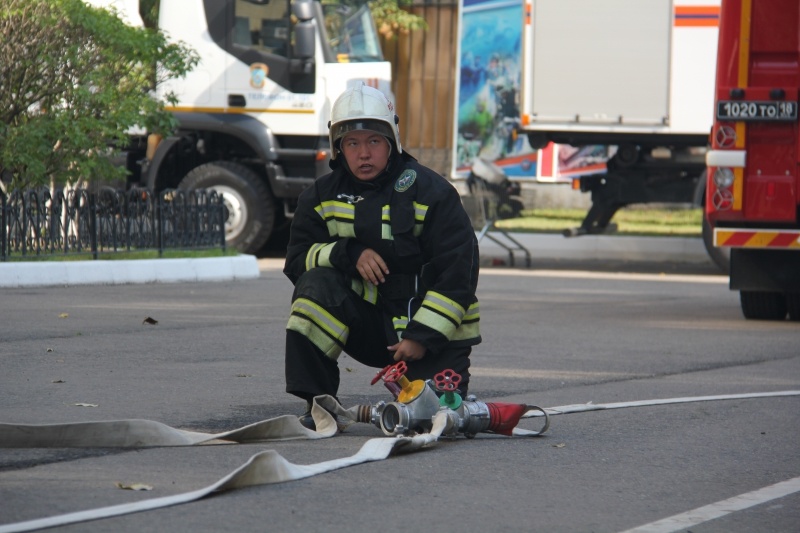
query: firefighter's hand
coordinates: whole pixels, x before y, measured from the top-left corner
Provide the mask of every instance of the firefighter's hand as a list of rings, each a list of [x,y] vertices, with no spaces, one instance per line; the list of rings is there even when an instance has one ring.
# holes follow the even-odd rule
[[[385,275],[389,275],[389,270],[386,264],[380,255],[371,248],[367,248],[361,253],[355,267],[363,279],[377,285],[385,281]]]
[[[395,351],[394,360],[397,361],[407,361],[405,362],[415,361],[423,358],[426,354],[426,348],[419,342],[409,339],[403,339],[398,344],[386,347],[391,351]]]

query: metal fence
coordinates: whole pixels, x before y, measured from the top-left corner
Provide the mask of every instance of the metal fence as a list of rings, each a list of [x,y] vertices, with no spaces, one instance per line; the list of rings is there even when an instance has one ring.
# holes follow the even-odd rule
[[[157,250],[160,257],[166,249],[194,249],[225,248],[225,210],[221,195],[212,190],[185,191],[172,189],[156,194],[149,190],[136,188],[126,191],[111,188],[51,190],[43,188],[13,192],[7,197],[1,194],[2,200],[0,231],[0,261],[22,258],[61,255],[85,255],[97,259],[100,254],[136,251]]]

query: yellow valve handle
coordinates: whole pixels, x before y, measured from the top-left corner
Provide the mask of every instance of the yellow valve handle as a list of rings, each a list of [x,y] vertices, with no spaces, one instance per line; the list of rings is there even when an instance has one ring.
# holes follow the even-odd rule
[[[393,366],[389,368],[384,377],[384,381],[389,382],[395,382],[402,388],[398,395],[397,400],[402,403],[409,403],[418,397],[423,391],[426,385],[423,380],[410,381],[404,375],[407,370],[407,366],[404,361],[400,361]]]

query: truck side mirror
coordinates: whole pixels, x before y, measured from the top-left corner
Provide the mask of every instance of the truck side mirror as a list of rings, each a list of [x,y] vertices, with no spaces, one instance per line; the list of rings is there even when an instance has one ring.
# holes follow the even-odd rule
[[[297,22],[294,28],[295,39],[294,43],[293,58],[301,60],[313,60],[315,55],[316,35],[316,26],[313,20],[302,20]]]
[[[315,56],[317,27],[314,18],[315,8],[312,0],[292,0],[291,6],[292,14],[297,20],[293,29],[293,46],[290,65],[291,78],[290,83],[292,92],[312,94],[315,92],[315,69]]]
[[[296,0],[291,3],[292,14],[300,21],[309,21],[313,19],[313,7],[312,0]]]

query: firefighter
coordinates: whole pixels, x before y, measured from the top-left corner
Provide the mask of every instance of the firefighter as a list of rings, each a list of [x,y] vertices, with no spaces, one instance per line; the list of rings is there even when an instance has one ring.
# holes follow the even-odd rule
[[[329,126],[332,172],[322,177],[301,194],[292,223],[284,271],[294,285],[290,317],[287,325],[285,360],[286,391],[307,401],[306,413],[299,418],[304,426],[315,429],[310,413],[311,401],[317,394],[337,397],[340,379],[337,361],[342,352],[368,366],[378,368],[406,360],[409,380],[430,378],[448,367],[461,376],[461,393],[467,393],[471,347],[481,342],[476,291],[479,267],[478,244],[472,224],[453,185],[402,150],[395,107],[381,91],[361,84],[344,92],[333,104]]]

